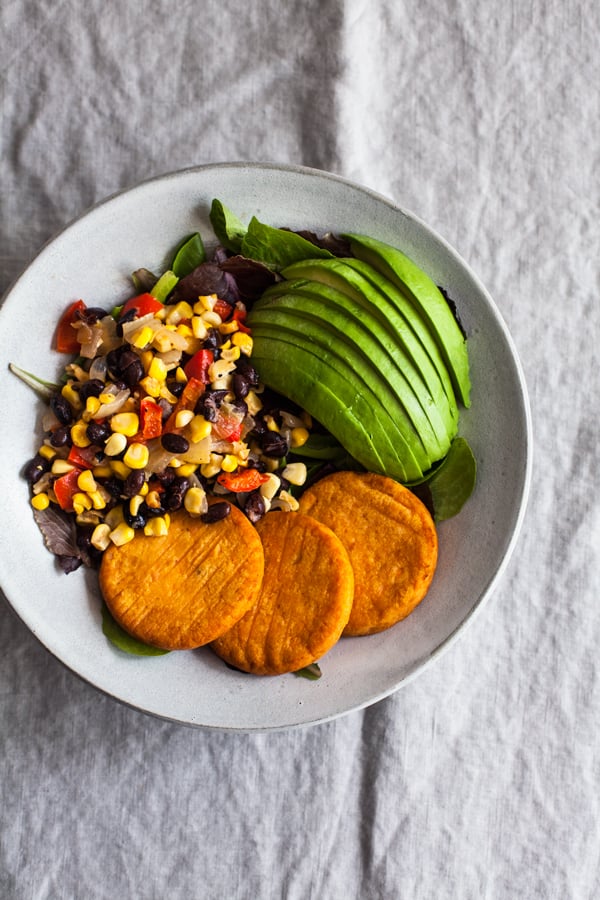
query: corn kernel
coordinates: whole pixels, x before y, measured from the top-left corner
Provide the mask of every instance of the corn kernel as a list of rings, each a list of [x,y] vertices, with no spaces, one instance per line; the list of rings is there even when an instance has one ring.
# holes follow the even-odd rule
[[[99,399],[102,404],[108,404],[113,402],[115,398],[115,395],[109,392],[104,392],[99,395]]]
[[[37,510],[42,511],[48,508],[50,504],[50,499],[47,493],[41,492],[33,497],[31,500],[31,506]]]
[[[194,414],[192,410],[188,410],[184,409],[177,412],[175,419],[175,424],[177,428],[183,428],[191,422],[194,418]]]
[[[193,310],[190,304],[185,301],[180,301],[180,302],[168,308],[166,314],[165,321],[171,325],[178,325],[183,319],[191,319],[193,315]]]
[[[218,331],[222,334],[229,335],[239,330],[239,323],[235,320],[231,320],[223,323],[218,327]]]
[[[183,383],[183,384],[187,383],[188,379],[182,367],[178,366],[175,372],[175,378],[178,383]]]
[[[99,410],[101,406],[101,402],[98,397],[93,396],[89,396],[86,400],[85,409],[90,418],[92,418],[96,415]]]
[[[296,512],[299,508],[299,503],[297,499],[287,491],[283,490],[278,496],[273,505],[282,510]]]
[[[91,442],[87,435],[87,423],[80,419],[72,426],[70,431],[72,442],[76,447],[83,448],[90,446]]]
[[[159,352],[167,352],[173,349],[174,343],[166,330],[169,326],[165,326],[165,329],[155,334],[153,342],[153,347]]]
[[[93,474],[90,470],[83,470],[79,476],[78,475],[77,484],[80,490],[87,493],[97,490],[97,486]]]
[[[144,349],[152,342],[155,333],[151,327],[147,325],[145,325],[133,334],[129,341],[131,345],[139,349]]]
[[[188,324],[180,323],[176,328],[177,334],[185,338],[189,338],[194,337],[193,331]]]
[[[210,461],[201,465],[200,470],[202,475],[206,478],[211,478],[219,474],[221,467],[222,456],[219,454],[211,453]]]
[[[194,473],[198,467],[197,464],[191,463],[183,463],[178,469],[178,475],[182,477],[188,477]]]
[[[208,375],[211,382],[215,382],[225,378],[228,375],[232,373],[235,369],[235,364],[227,360],[219,359],[214,362],[209,366]]]
[[[229,472],[233,472],[237,469],[238,465],[238,461],[235,455],[228,454],[223,457],[221,464],[222,471]]]
[[[148,490],[145,500],[148,507],[152,509],[156,509],[160,508],[161,504],[161,497],[159,492],[155,490]]]
[[[109,546],[110,540],[110,526],[105,523],[101,523],[96,526],[93,532],[90,539],[91,544],[99,551],[104,551]]]
[[[133,442],[128,448],[124,455],[123,460],[126,466],[132,469],[144,469],[148,462],[149,456],[149,452],[148,447],[144,444]]]
[[[166,381],[167,372],[167,368],[163,360],[156,356],[155,355],[148,369],[148,376],[155,379],[160,382]]]
[[[119,460],[111,460],[110,465],[113,472],[116,476],[122,480],[126,480],[126,479],[131,472],[131,470],[123,461]]]
[[[78,492],[73,495],[72,502],[74,512],[77,514],[81,513],[92,508],[92,502],[89,496],[86,493]]]
[[[199,296],[198,301],[194,306],[193,311],[198,314],[201,314],[205,311],[212,311],[218,299],[216,294],[209,295],[203,295]]]
[[[76,467],[65,459],[60,458],[56,458],[52,464],[51,470],[52,474],[57,475],[62,475],[72,471]]]
[[[78,410],[82,409],[83,404],[77,391],[73,387],[73,382],[67,382],[61,390],[61,394],[69,403],[73,409]]]
[[[261,410],[263,406],[262,402],[256,392],[251,390],[248,393],[245,399],[245,401],[248,407],[248,411],[249,415],[254,416]]]
[[[202,319],[205,324],[210,327],[217,327],[222,324],[222,320],[218,313],[211,311],[207,311],[202,314]]]
[[[95,478],[110,478],[112,474],[112,470],[109,464],[104,463],[94,467],[92,470],[91,470]]]
[[[208,329],[201,316],[194,315],[191,321],[192,334],[196,339],[203,340],[207,337]]]
[[[290,435],[291,448],[295,448],[303,446],[307,441],[310,435],[308,429],[299,426],[292,429]]]
[[[240,352],[250,357],[253,347],[253,341],[251,336],[242,331],[238,331],[232,335],[232,343],[240,348]]]
[[[155,399],[159,397],[160,395],[162,385],[157,379],[147,375],[139,381],[140,385],[147,395]]]
[[[44,444],[39,447],[38,454],[47,460],[51,460],[56,457],[57,453],[56,449],[47,444]]]
[[[266,415],[264,418],[267,425],[267,430],[274,432],[279,432],[279,427],[274,417],[270,415]]]
[[[281,481],[277,475],[273,473],[268,473],[268,480],[261,485],[259,490],[264,499],[271,500],[276,494],[280,487]]]
[[[113,433],[104,446],[104,451],[107,456],[112,457],[120,455],[127,447],[127,439],[125,435],[120,433]]]
[[[114,414],[110,419],[110,426],[112,431],[129,437],[132,437],[138,433],[139,429],[139,418],[136,413],[128,412],[120,412]]]
[[[189,424],[189,432],[192,442],[196,443],[206,438],[211,434],[212,424],[201,415],[194,415]]]
[[[181,460],[176,457],[172,457],[174,458],[170,459],[167,465],[172,468],[180,468],[183,464]]]
[[[169,526],[165,517],[158,516],[148,520],[147,524],[144,527],[144,535],[151,537],[156,537],[165,536],[168,534]]]
[[[282,473],[283,478],[287,480],[291,484],[299,486],[305,483],[307,476],[307,470],[306,466],[303,462],[289,463],[284,469]]]
[[[192,516],[198,516],[206,511],[206,495],[204,490],[200,487],[190,487],[184,497],[184,506],[187,512]]]
[[[153,352],[149,349],[143,350],[138,354],[141,362],[144,369],[144,372],[148,373],[149,368],[154,358]]]
[[[129,502],[129,511],[132,516],[136,516],[138,513],[141,506],[144,501],[144,499],[141,495],[137,494],[132,497]]]
[[[106,506],[106,500],[104,494],[99,490],[87,493],[92,503],[93,509],[98,510],[104,509]]]
[[[117,546],[122,546],[135,538],[135,530],[124,522],[121,522],[116,528],[111,531],[109,536],[111,541]]]
[[[221,351],[221,358],[230,361],[236,361],[240,356],[241,351],[239,347],[231,347]]]
[[[149,486],[147,481],[144,481],[144,482],[139,490],[139,494],[143,497],[146,497],[149,492]]]

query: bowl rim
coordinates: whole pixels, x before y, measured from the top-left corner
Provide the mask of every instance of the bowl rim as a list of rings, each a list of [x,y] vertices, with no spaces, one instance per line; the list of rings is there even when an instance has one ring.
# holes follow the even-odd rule
[[[466,270],[476,287],[485,298],[510,351],[515,370],[523,416],[523,465],[520,473],[521,489],[513,526],[499,563],[468,612],[455,627],[431,652],[423,661],[397,683],[351,708],[297,723],[268,725],[261,727],[239,727],[188,721],[139,706],[95,682],[64,660],[30,627],[6,592],[4,585],[0,585],[9,608],[43,647],[69,671],[101,693],[132,709],[162,720],[206,730],[225,731],[236,733],[256,733],[285,730],[325,723],[353,711],[366,708],[393,694],[413,681],[456,642],[489,600],[504,574],[519,540],[527,510],[533,471],[533,429],[531,407],[523,366],[514,340],[499,309],[488,290],[468,264],[445,238],[412,211],[379,192],[336,173],[308,166],[267,162],[234,160],[193,165],[163,172],[122,187],[103,197],[69,220],[52,234],[22,268],[3,293],[0,302],[0,322],[4,311],[5,302],[33,266],[37,264],[55,242],[89,216],[125,195],[132,195],[158,182],[163,182],[212,170],[255,170],[288,173],[334,181],[387,206],[391,211],[404,216],[433,236],[443,249],[458,265]]]

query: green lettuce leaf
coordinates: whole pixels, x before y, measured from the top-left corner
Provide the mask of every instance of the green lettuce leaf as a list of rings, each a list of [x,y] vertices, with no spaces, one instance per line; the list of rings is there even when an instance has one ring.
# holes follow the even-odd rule
[[[142,656],[155,656],[164,655],[171,651],[164,650],[147,645],[139,641],[127,633],[114,619],[105,603],[102,604],[102,630],[104,634],[113,645],[122,651],[133,655]]]

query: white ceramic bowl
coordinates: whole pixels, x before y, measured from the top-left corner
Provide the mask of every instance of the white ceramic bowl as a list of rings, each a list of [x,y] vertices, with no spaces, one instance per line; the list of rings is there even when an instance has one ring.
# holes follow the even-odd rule
[[[295,167],[234,163],[193,168],[154,179],[106,200],[72,223],[44,248],[5,297],[0,316],[2,370],[5,374],[5,390],[1,393],[0,494],[11,521],[0,532],[0,582],[11,606],[43,645],[75,673],[104,692],[133,707],[170,720],[208,728],[247,731],[277,729],[325,721],[374,702],[397,690],[452,644],[491,594],[513,550],[523,515],[530,478],[531,425],[524,379],[512,341],[489,293],[451,247],[422,222],[380,195],[328,173]],[[130,657],[111,646],[102,633],[96,573],[80,569],[67,576],[58,571],[34,522],[20,468],[37,450],[42,403],[6,370],[10,361],[48,380],[56,380],[63,359],[51,350],[51,338],[59,315],[71,300],[82,298],[90,305],[107,306],[125,299],[130,291],[129,273],[141,266],[160,271],[177,240],[195,229],[213,240],[207,211],[216,196],[247,222],[253,214],[270,224],[306,229],[363,232],[400,247],[451,293],[468,333],[473,384],[472,407],[462,414],[461,431],[473,448],[479,466],[477,489],[459,516],[440,525],[440,562],[428,597],[404,623],[375,636],[343,639],[321,660],[322,678],[314,682],[292,675],[270,678],[247,676],[228,669],[207,648],[150,658]]]

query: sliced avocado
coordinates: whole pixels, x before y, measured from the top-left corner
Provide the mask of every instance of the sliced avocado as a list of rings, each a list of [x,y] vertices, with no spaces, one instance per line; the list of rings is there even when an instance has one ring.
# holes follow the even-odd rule
[[[360,382],[349,367],[344,368],[330,353],[327,359],[322,351],[305,343],[298,345],[298,333],[258,324],[253,331],[253,362],[265,384],[304,408],[338,439],[350,455],[369,470],[387,474],[403,482],[413,480],[412,471],[420,478],[423,471],[409,452],[405,452],[394,424],[376,396]]]
[[[282,338],[296,341],[299,345],[315,352],[341,375],[355,384],[356,390],[364,396],[376,397],[373,411],[380,423],[386,423],[385,436],[391,443],[392,448],[398,447],[403,456],[410,454],[423,472],[431,468],[433,460],[420,438],[404,408],[390,389],[388,383],[382,380],[379,372],[358,352],[353,344],[342,339],[338,331],[332,328],[322,319],[314,319],[300,311],[273,307],[253,317],[253,335],[264,333],[265,328],[280,332]]]
[[[458,397],[465,407],[470,406],[470,388],[469,365],[466,341],[452,311],[443,295],[433,280],[400,250],[370,237],[354,234],[347,234],[343,236],[351,241],[352,254],[371,265],[403,291],[427,322],[438,343],[447,365]]]
[[[382,383],[391,391],[395,402],[385,401],[398,426],[408,417],[407,428],[415,432],[427,457],[426,467],[445,456],[451,441],[422,381],[418,379],[420,392],[429,398],[432,417],[439,426],[439,433],[435,431],[410,381],[411,362],[375,319],[375,328],[382,332],[383,345],[379,343],[373,332],[358,319],[353,319],[347,310],[355,303],[349,297],[317,283],[313,294],[307,286],[306,291],[288,291],[255,305],[249,320],[251,324],[263,321],[286,324],[290,314],[297,318],[296,326],[303,335],[310,337],[313,329],[317,328],[317,341],[326,338],[328,347],[342,353],[364,380],[381,397]],[[386,339],[398,358],[397,362],[385,349]],[[340,297],[340,306],[336,305],[333,295]],[[365,312],[357,303],[359,312]],[[400,408],[399,415],[396,408],[399,402]],[[328,291],[327,301],[323,292]]]
[[[332,260],[308,260],[290,265],[281,272],[286,279],[305,278],[315,280],[328,285],[347,294],[359,302],[368,305],[372,312],[377,317],[398,335],[403,335],[410,347],[410,354],[430,391],[440,412],[447,408],[447,414],[444,418],[450,431],[450,421],[456,426],[458,419],[458,410],[452,382],[445,362],[427,325],[416,312],[409,300],[388,281],[386,293],[378,289],[374,283],[351,265],[351,259],[336,258]],[[447,399],[444,405],[443,396]]]
[[[435,381],[436,393],[433,397],[411,355],[411,347],[416,341],[408,326],[397,331],[387,327],[387,321],[375,316],[369,303],[356,301],[352,297],[325,284],[304,279],[297,279],[278,283],[266,291],[253,309],[259,309],[276,304],[298,307],[301,303],[300,297],[312,298],[320,307],[312,307],[313,313],[324,317],[350,338],[387,379],[406,409],[414,409],[413,401],[406,393],[407,387],[423,412],[412,420],[423,440],[431,429],[434,436],[434,444],[426,443],[434,460],[444,456],[456,431],[456,423],[449,411],[446,398],[439,380]],[[427,417],[429,428],[418,424],[423,414]]]

